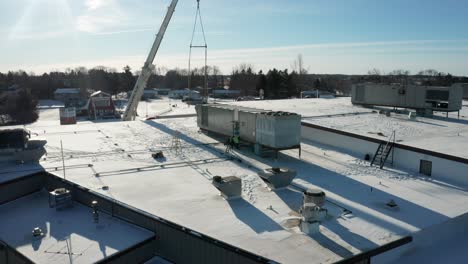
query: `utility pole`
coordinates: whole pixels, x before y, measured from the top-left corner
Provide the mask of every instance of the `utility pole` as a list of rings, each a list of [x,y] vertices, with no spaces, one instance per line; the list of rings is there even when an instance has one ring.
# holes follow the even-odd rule
[[[65,167],[64,156],[63,151],[63,147],[62,140],[60,140],[61,148],[62,163],[63,167],[63,176],[65,180],[66,178]]]

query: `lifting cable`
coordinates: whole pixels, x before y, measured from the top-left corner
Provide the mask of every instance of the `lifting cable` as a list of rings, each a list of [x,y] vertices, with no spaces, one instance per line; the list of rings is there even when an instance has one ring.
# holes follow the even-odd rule
[[[194,25],[193,27],[192,36],[190,44],[189,56],[188,67],[188,89],[190,90],[192,85],[191,80],[192,75],[191,68],[191,64],[192,48],[204,48],[205,50],[205,57],[204,78],[204,84],[202,97],[203,96],[206,100],[208,96],[207,85],[207,50],[207,45],[205,33],[200,9],[200,0],[197,0],[197,8]],[[203,37],[203,41],[204,45],[193,45],[194,38],[198,20],[200,21],[200,24]]]

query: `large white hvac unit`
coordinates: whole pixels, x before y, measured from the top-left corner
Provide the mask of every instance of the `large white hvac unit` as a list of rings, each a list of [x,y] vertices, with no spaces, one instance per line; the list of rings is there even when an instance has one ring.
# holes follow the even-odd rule
[[[457,84],[450,87],[421,86],[413,85],[405,85],[393,84],[389,85],[383,84],[370,84],[361,84],[353,85],[352,90],[352,103],[361,105],[382,106],[405,108],[420,110],[426,110],[448,112],[459,111],[462,107],[463,88]]]
[[[229,105],[216,104],[208,105],[196,105],[197,115],[197,122],[199,127],[204,130],[228,137],[233,136],[234,128],[234,124],[239,124],[239,135],[241,140],[273,149],[291,149],[300,147],[301,129],[301,116],[295,113],[270,111]]]
[[[468,99],[468,83],[456,83],[458,84],[454,84],[454,86],[458,86],[462,87],[463,91],[463,99]]]

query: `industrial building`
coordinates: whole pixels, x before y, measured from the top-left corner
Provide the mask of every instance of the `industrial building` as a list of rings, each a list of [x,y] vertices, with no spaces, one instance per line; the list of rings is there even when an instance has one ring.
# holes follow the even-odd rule
[[[331,92],[319,90],[318,89],[316,90],[302,91],[300,94],[300,98],[334,98],[335,96],[335,94],[331,93]]]
[[[159,94],[157,90],[155,89],[145,89],[141,99],[143,100],[154,99],[155,99],[159,98]]]
[[[211,92],[211,94],[213,98],[232,98],[230,99],[238,98],[240,95],[240,90],[222,89],[213,89]]]
[[[415,109],[421,114],[431,115],[433,111],[450,112],[458,111],[462,108],[463,90],[461,86],[455,85],[448,87],[420,86],[414,85],[407,85],[393,84],[389,85],[368,83],[370,84],[357,84],[352,87],[352,103],[355,104],[373,106],[385,106],[399,108]]]
[[[172,89],[162,88],[157,88],[153,89],[156,90],[159,96],[160,95],[168,95],[171,90]]]
[[[19,234],[11,234],[11,228],[0,228],[0,239],[9,255],[21,255],[34,263],[50,262],[57,254],[45,253],[46,247],[51,247],[50,251],[68,253],[66,239],[54,233],[39,245],[40,250],[32,252],[28,248],[36,244],[31,233],[36,226],[45,234],[60,222],[62,212],[68,214],[90,226],[99,225],[94,223],[92,201],[98,202],[102,218],[113,226],[124,220],[123,233],[136,238],[123,245],[113,244],[107,235],[65,227],[66,232],[73,233],[68,242],[74,245],[72,260],[77,264],[88,254],[81,249],[91,245],[89,254],[103,261],[133,256],[173,263],[289,263],[358,262],[394,263],[406,255],[424,251],[428,235],[444,232],[443,236],[454,236],[467,217],[466,168],[464,149],[465,125],[439,117],[408,119],[404,114],[382,115],[371,109],[353,105],[349,98],[309,99],[239,102],[231,102],[227,105],[177,106],[160,119],[130,122],[80,123],[76,125],[58,126],[58,109],[43,109],[38,123],[28,126],[33,139],[40,137],[47,140],[47,154],[38,163],[6,164],[0,170],[0,197],[9,203],[0,202],[0,212],[6,212],[12,206],[23,208],[30,199],[38,199],[32,206],[48,219],[43,222],[33,220]],[[232,136],[235,112],[251,133],[258,134],[256,120],[269,116],[279,123],[274,113],[281,113],[299,123],[299,134],[294,125],[287,126],[288,133],[297,134],[303,151],[300,159],[295,150],[283,150],[278,157],[258,156],[250,146],[258,140],[245,130],[238,133],[247,140],[240,148],[226,152],[223,137]],[[392,122],[398,125],[393,165],[387,164],[383,170],[370,166],[370,161],[365,161],[366,154],[373,155],[381,142],[386,143]],[[47,196],[58,188],[64,188],[71,193],[75,206],[61,211],[48,207]],[[14,225],[11,219],[26,216],[31,209],[25,207],[0,220],[4,227]],[[429,177],[418,172],[420,160],[432,161],[432,173]],[[154,100],[148,107],[158,112],[164,111],[171,100]],[[25,244],[15,244],[16,235],[32,238]],[[98,251],[91,240],[110,250],[106,256]],[[445,144],[428,144],[417,140],[425,135],[432,141]],[[458,134],[459,140],[453,144],[443,139]],[[164,153],[164,159],[154,159],[152,154],[160,151]],[[202,124],[203,113],[208,113],[208,123]],[[455,204],[444,203],[448,199],[454,200]],[[201,127],[209,133],[198,133]],[[64,152],[62,157],[60,141]],[[462,109],[461,118],[466,114]]]
[[[197,91],[186,89],[182,89],[184,90],[173,90],[169,91],[168,96],[169,98],[174,99],[182,99],[185,97],[189,97],[196,98],[200,97],[200,93]]]
[[[79,88],[59,88],[54,91],[54,98],[55,100],[63,102],[66,106],[77,106],[79,103],[83,98],[83,97]]]

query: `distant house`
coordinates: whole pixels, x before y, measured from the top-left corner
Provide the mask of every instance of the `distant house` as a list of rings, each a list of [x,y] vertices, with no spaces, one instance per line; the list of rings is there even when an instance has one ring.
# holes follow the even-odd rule
[[[335,98],[335,94],[331,93],[327,91],[317,90],[311,90],[309,91],[305,91],[301,92],[301,98]]]
[[[158,95],[168,95],[171,90],[172,89],[157,88],[158,89],[154,89],[158,92]]]
[[[156,99],[159,98],[158,91],[154,89],[145,89],[141,99],[144,100],[152,99]]]
[[[14,92],[18,90],[19,89],[19,85],[11,85],[13,86],[5,87],[0,87],[0,93],[3,92]]]
[[[199,94],[199,92],[187,89],[183,89],[185,90],[173,90],[169,92],[168,96],[172,99],[182,99],[187,96],[192,97],[196,97],[196,94],[200,95]]]
[[[240,90],[219,89],[218,89],[214,90],[212,90],[212,97],[217,98],[238,98],[240,95]]]
[[[82,98],[81,93],[79,88],[59,88],[55,90],[54,94],[54,98],[55,100],[63,102],[66,106],[76,106]]]
[[[114,102],[111,95],[102,91],[98,91],[90,95],[87,106],[87,110],[88,114],[91,119],[95,119],[116,118],[116,110]]]

